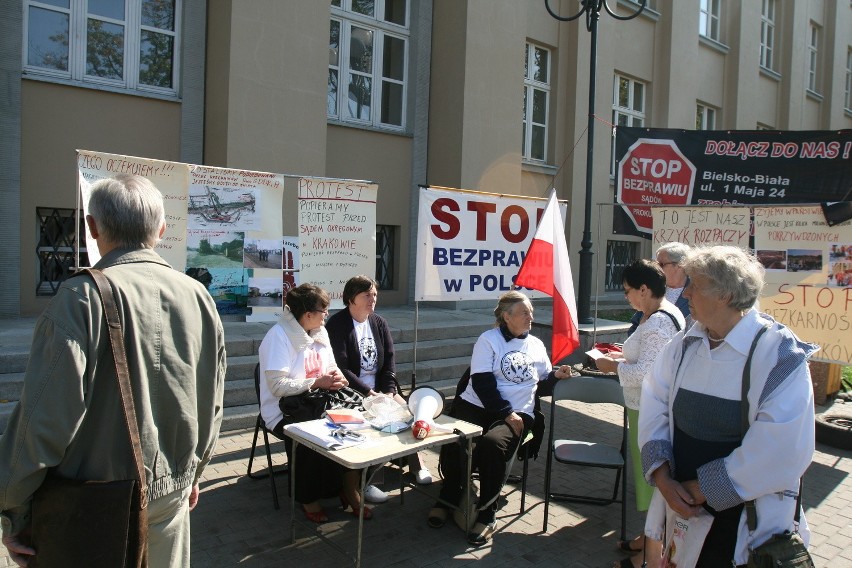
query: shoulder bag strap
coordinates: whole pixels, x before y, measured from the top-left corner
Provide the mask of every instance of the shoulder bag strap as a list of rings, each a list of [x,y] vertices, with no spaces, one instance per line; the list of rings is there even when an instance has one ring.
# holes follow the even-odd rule
[[[750,370],[752,358],[759,339],[769,328],[769,326],[765,326],[760,329],[754,339],[752,344],[743,370],[741,400],[741,438],[744,438],[749,426],[748,415],[749,411],[748,394],[750,386]],[[754,500],[745,502],[745,507],[747,519],[747,525],[750,532],[753,532],[757,526],[757,516]],[[799,488],[794,515],[794,522],[797,527],[800,520],[800,513],[802,493],[803,478],[800,478]]]
[[[88,273],[93,279],[98,289],[108,326],[109,334],[125,421],[133,453],[140,494],[140,506],[143,510],[147,507],[147,487],[141,448],[141,444],[132,393],[123,337],[121,322],[117,305],[111,282],[102,271],[95,269],[84,269],[79,272]]]
[[[681,327],[674,315],[667,311],[662,309],[658,309],[653,313],[662,313],[668,316],[671,320],[675,327],[678,332],[681,331]]]

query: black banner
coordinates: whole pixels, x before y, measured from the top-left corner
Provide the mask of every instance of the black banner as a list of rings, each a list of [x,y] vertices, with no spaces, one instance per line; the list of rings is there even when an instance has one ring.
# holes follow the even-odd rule
[[[699,131],[618,127],[616,133],[616,202],[626,204],[614,212],[614,233],[650,236],[650,205],[782,205],[852,200],[852,130],[824,131],[731,131],[717,130]]]

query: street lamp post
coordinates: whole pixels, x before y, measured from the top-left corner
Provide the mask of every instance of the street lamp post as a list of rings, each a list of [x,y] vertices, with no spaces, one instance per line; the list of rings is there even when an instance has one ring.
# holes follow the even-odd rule
[[[587,147],[584,223],[583,237],[581,242],[578,296],[578,323],[593,323],[590,306],[592,274],[592,250],[591,229],[593,170],[594,124],[594,110],[596,79],[597,34],[598,22],[602,8],[615,19],[625,21],[635,18],[644,10],[647,0],[640,0],[638,8],[635,12],[627,16],[619,16],[609,7],[606,0],[580,0],[581,8],[577,13],[569,17],[560,16],[551,9],[550,0],[545,0],[545,7],[552,17],[560,21],[574,21],[585,13],[586,27],[591,34],[590,63],[590,74],[588,104]]]

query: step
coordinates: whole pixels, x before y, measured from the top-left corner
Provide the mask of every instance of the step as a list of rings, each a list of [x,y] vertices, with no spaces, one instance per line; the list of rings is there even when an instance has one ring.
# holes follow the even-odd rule
[[[16,405],[17,405],[17,401],[9,401],[7,402],[0,402],[0,435],[4,432],[8,423],[8,419]]]
[[[8,347],[4,346],[3,351],[0,355],[0,373],[21,373],[25,371],[28,363],[30,345],[25,346],[16,346]]]
[[[15,372],[13,373],[4,373],[0,374],[0,401],[19,401],[20,393],[23,387],[24,372]]]
[[[416,349],[414,343],[403,343],[394,345],[395,359],[398,368],[403,363],[411,363],[416,355],[418,362],[463,356],[470,357],[475,343],[478,338],[478,334],[474,336],[461,336],[455,338],[451,341],[447,339],[429,340],[417,340]]]

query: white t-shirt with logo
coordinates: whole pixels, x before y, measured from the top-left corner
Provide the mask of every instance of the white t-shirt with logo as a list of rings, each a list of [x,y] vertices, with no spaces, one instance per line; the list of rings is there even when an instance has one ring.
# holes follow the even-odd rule
[[[499,328],[493,328],[480,336],[474,347],[471,362],[471,376],[477,373],[488,372],[493,373],[496,379],[497,388],[502,398],[511,404],[513,411],[533,415],[537,382],[546,379],[552,368],[545,346],[541,340],[529,334],[523,339],[516,338],[506,341]],[[475,392],[471,382],[461,396],[464,400],[480,407],[485,407]]]
[[[356,336],[360,354],[360,372],[359,379],[372,390],[375,390],[376,376],[378,369],[378,354],[375,341],[370,324],[368,319],[363,322],[359,322],[353,319],[353,324]]]

